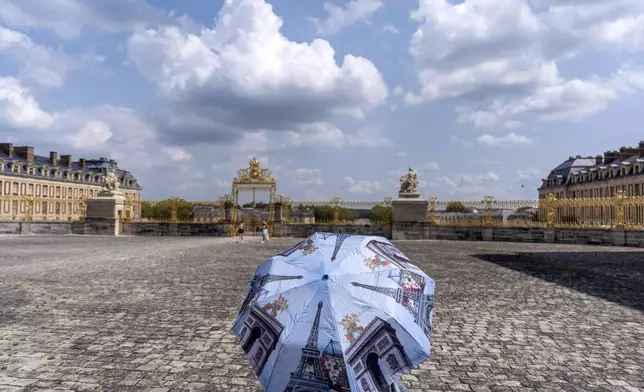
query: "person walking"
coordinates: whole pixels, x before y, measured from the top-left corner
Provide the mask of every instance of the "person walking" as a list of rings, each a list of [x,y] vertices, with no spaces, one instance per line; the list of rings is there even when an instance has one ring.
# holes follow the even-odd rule
[[[267,221],[263,221],[262,224],[262,232],[263,234],[262,243],[268,242],[270,241],[269,234],[269,228],[267,223],[265,222]]]
[[[244,224],[243,219],[240,219],[240,222],[239,222],[237,231],[239,238],[237,241],[239,244],[239,242],[243,242],[244,226]]]

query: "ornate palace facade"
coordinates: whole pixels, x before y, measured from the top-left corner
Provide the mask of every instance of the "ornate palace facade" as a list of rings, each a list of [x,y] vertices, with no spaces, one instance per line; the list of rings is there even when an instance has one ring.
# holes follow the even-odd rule
[[[15,220],[24,219],[29,216],[35,220],[74,220],[84,216],[85,200],[98,194],[102,187],[100,180],[102,174],[113,170],[119,181],[121,190],[126,198],[125,217],[138,218],[140,213],[141,188],[130,172],[119,168],[116,161],[105,158],[73,161],[71,155],[58,156],[57,152],[50,152],[49,157],[34,155],[34,148],[29,146],[14,146],[10,143],[0,143],[0,220]]]
[[[551,171],[547,178],[542,180],[542,186],[538,189],[540,198],[545,198],[547,194],[552,193],[559,199],[570,198],[598,198],[615,196],[615,192],[620,189],[628,196],[644,196],[644,141],[640,141],[637,147],[622,147],[617,151],[609,151],[595,157],[570,157]]]

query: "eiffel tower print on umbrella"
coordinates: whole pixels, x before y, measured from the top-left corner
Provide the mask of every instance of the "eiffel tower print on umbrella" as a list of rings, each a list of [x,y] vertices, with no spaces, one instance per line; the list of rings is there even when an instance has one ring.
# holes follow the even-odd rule
[[[348,391],[375,392],[406,391],[399,379],[403,374],[429,358],[434,307],[434,281],[384,237],[326,233],[316,233],[290,249],[267,260],[258,267],[233,327],[233,331],[262,386],[266,392],[315,392]]]

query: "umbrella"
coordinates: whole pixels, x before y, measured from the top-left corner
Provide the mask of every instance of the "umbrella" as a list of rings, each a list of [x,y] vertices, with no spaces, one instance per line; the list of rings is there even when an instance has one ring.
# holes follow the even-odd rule
[[[375,392],[404,390],[400,384],[400,376],[429,358],[434,297],[434,281],[415,265],[387,239],[382,237],[327,233],[316,233],[290,249],[262,263],[257,270],[233,327],[233,331],[266,392],[287,392],[350,391]]]

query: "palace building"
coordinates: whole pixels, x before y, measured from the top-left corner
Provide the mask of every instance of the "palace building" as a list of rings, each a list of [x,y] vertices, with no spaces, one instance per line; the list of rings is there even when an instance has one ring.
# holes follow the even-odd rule
[[[551,171],[547,178],[542,180],[542,185],[538,188],[539,198],[545,198],[547,194],[553,193],[557,199],[572,198],[602,198],[615,196],[616,191],[620,189],[628,196],[644,196],[644,141],[640,141],[637,147],[622,147],[617,151],[609,151],[595,157],[570,157]]]
[[[32,146],[14,146],[10,143],[0,143],[0,220],[22,220],[29,217],[35,220],[75,220],[84,216],[86,199],[97,195],[102,188],[101,177],[103,173],[114,170],[119,180],[121,190],[126,197],[125,218],[140,218],[141,188],[130,172],[119,168],[117,162],[108,158],[72,160],[71,154],[58,156],[57,152],[50,152],[49,157],[36,155]]]

